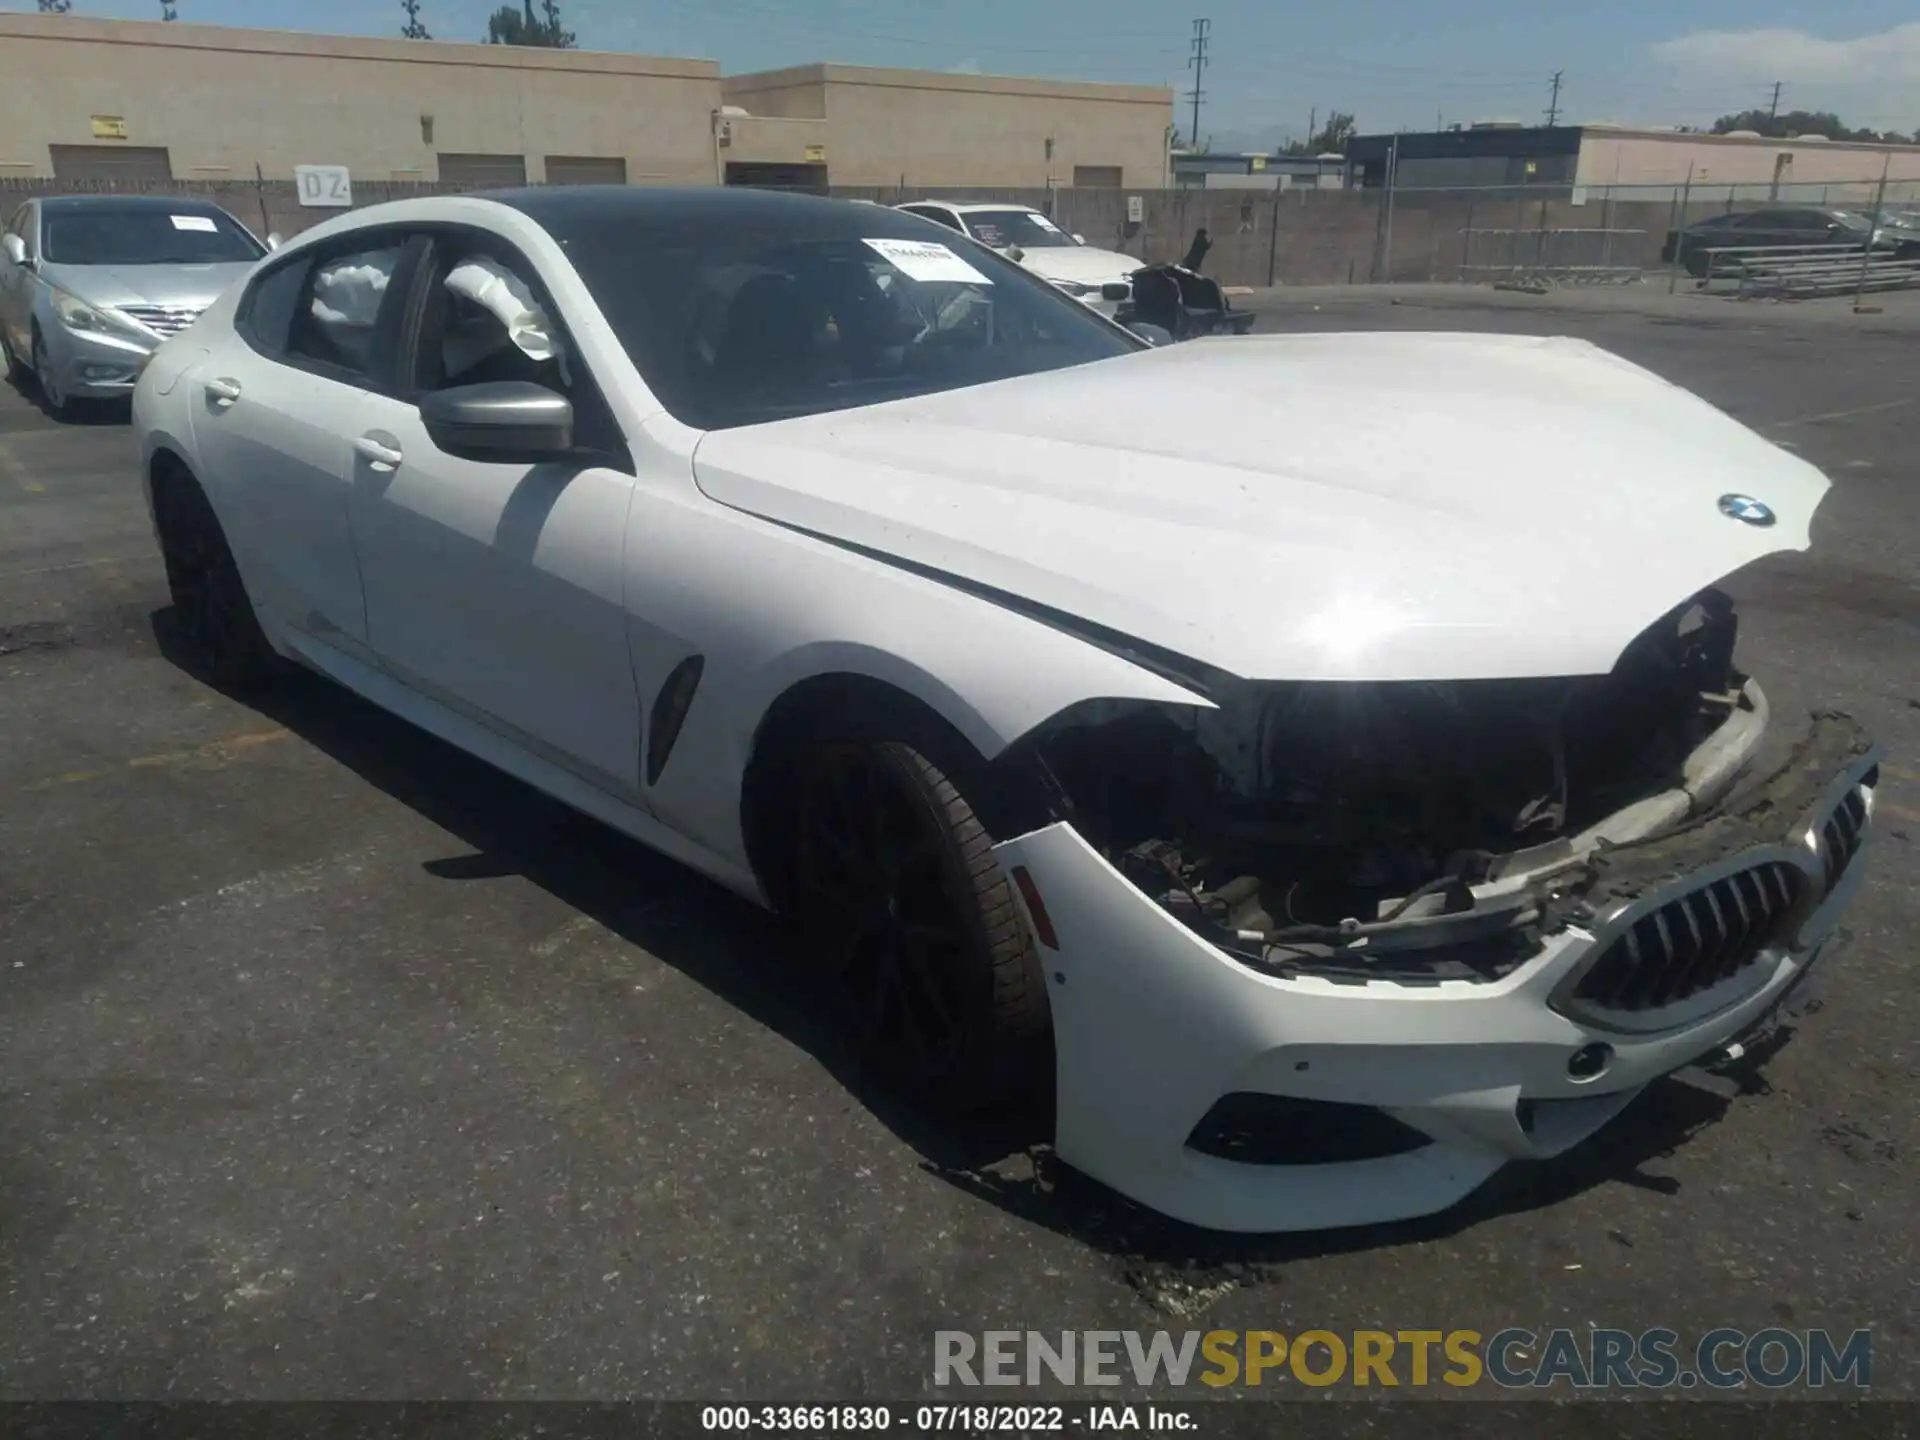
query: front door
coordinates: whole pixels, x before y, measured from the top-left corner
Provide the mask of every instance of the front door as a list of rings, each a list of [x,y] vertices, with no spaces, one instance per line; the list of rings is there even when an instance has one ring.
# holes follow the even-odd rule
[[[439,230],[419,278],[417,341],[407,357],[413,383],[392,395],[362,394],[349,429],[353,531],[365,582],[369,640],[381,663],[412,688],[638,806],[640,716],[624,618],[623,541],[635,482],[613,419],[563,334],[527,262],[481,231]],[[461,385],[504,380],[530,381],[567,395],[575,407],[579,457],[534,464],[451,455],[434,444],[416,404],[420,395]]]

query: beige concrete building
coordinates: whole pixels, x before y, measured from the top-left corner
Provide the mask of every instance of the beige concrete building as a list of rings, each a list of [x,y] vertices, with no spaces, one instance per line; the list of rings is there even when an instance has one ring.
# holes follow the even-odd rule
[[[1832,191],[1826,198],[1835,203],[1869,200],[1884,170],[1890,192],[1904,196],[1920,183],[1920,146],[1827,141],[1819,137],[1769,139],[1754,135],[1712,135],[1589,125],[1581,127],[1575,186],[1618,188],[1617,198],[1629,198],[1635,189],[1654,189],[1663,195],[1677,186],[1691,185],[1708,192],[1733,190],[1738,198],[1810,196],[1810,191]]]
[[[0,176],[209,180],[292,177],[296,164],[340,164],[367,180],[444,180],[494,184],[578,178],[663,183],[710,183],[715,177],[710,115],[720,102],[719,69],[713,62],[593,52],[325,36],[156,22],[102,21],[74,15],[0,14]]]
[[[59,15],[0,13],[0,179],[145,182],[292,179],[298,165],[345,166],[356,180],[497,185],[521,183],[754,183],[1000,187],[1163,185],[1170,90],[821,65],[723,81],[714,62],[598,52],[348,37]]]
[[[852,186],[1159,189],[1165,187],[1173,95],[1169,89],[820,64],[725,78],[722,89],[728,106],[747,113],[733,117],[735,134],[758,139],[770,118],[818,124],[831,183]]]

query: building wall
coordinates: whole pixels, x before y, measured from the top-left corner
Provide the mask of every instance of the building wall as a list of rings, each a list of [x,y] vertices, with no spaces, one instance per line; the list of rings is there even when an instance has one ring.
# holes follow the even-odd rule
[[[1677,187],[1686,185],[1690,165],[1693,185],[1708,190],[1733,186],[1750,195],[1754,187],[1770,188],[1778,178],[1785,194],[1810,186],[1863,185],[1870,191],[1885,165],[1891,182],[1920,182],[1920,147],[1803,142],[1589,128],[1583,131],[1576,184],[1596,187]]]
[[[1083,176],[1117,166],[1119,188],[1156,189],[1165,183],[1167,129],[1172,121],[1172,91],[1165,89],[825,65],[726,79],[726,101],[759,114],[824,115],[828,123],[828,160],[834,184],[921,187],[1071,187],[1078,168]]]
[[[712,62],[592,52],[348,38],[155,22],[100,21],[74,15],[0,14],[5,81],[0,87],[0,176],[51,176],[50,145],[166,147],[174,176],[181,179],[253,178],[256,163],[267,178],[289,178],[296,163],[345,164],[361,180],[437,180],[439,153],[524,156],[528,179],[544,179],[544,156],[621,159],[633,183],[714,183],[711,113],[720,103],[719,69]],[[124,141],[97,136],[95,116],[123,121]]]
[[[723,94],[727,104],[741,107],[758,116],[818,119],[826,118],[826,91],[824,68],[816,65],[723,78]]]

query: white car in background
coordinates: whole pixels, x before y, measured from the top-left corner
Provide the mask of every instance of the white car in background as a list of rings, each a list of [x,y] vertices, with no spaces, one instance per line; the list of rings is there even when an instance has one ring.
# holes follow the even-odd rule
[[[1042,212],[1031,207],[1005,204],[972,204],[923,200],[901,204],[897,208],[956,230],[1001,253],[1104,314],[1112,316],[1131,291],[1130,277],[1145,264],[1140,258],[1087,245],[1083,237],[1066,233]]]
[[[588,187],[404,200],[327,220],[269,259],[152,358],[133,399],[143,478],[182,636],[223,683],[256,683],[290,658],[792,920],[772,963],[809,975],[876,1072],[926,1104],[971,1110],[1051,1092],[1059,1158],[1151,1208],[1222,1230],[1305,1230],[1425,1215],[1461,1199],[1510,1160],[1553,1157],[1599,1129],[1658,1077],[1726,1053],[1774,1017],[1821,956],[1862,878],[1878,752],[1836,715],[1763,763],[1767,700],[1734,661],[1734,608],[1714,582],[1764,555],[1803,548],[1828,481],[1811,466],[1673,384],[1582,341],[1491,334],[1286,334],[1154,349],[1011,262],[889,209],[749,190]]]

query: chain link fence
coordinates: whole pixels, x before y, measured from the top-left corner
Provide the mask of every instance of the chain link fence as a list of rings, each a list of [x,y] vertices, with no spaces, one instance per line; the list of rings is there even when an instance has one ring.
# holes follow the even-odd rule
[[[1134,255],[1143,263],[1178,260],[1202,227],[1213,241],[1206,273],[1228,286],[1313,285],[1377,282],[1527,282],[1535,284],[1626,283],[1649,273],[1667,274],[1662,252],[1669,232],[1731,210],[1786,203],[1872,208],[1878,176],[1844,184],[1703,189],[1569,186],[1323,190],[1304,187],[1261,191],[1191,188],[1135,191],[1098,188],[960,190],[956,189],[834,186],[832,195],[889,205],[924,197],[1034,205],[1089,244]],[[339,212],[303,207],[291,181],[63,182],[0,178],[0,213],[8,214],[29,195],[101,191],[194,194],[217,202],[260,232],[290,236]],[[355,205],[474,188],[434,182],[354,182]],[[1920,208],[1920,181],[1887,185],[1883,209]]]

